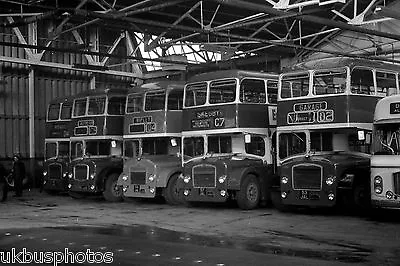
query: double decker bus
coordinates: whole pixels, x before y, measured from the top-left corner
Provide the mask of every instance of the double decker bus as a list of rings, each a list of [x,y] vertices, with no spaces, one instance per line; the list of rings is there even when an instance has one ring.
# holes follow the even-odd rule
[[[277,206],[314,206],[329,207],[341,202],[349,206],[365,208],[369,206],[370,190],[369,174],[371,135],[374,109],[378,100],[391,93],[395,93],[398,89],[398,66],[381,62],[343,58],[328,58],[306,63],[299,66],[300,70],[281,74],[279,79],[278,116],[278,163],[280,171],[280,202],[275,202]]]
[[[236,70],[230,70],[200,74],[190,79],[184,90],[183,129],[182,133],[183,161],[183,173],[178,184],[178,188],[183,194],[184,201],[190,202],[225,202],[229,200],[236,200],[241,209],[251,209],[256,208],[261,200],[269,200],[268,190],[270,177],[274,171],[274,152],[273,135],[276,130],[276,111],[277,81],[278,75],[265,73]]]
[[[158,81],[160,82],[149,83],[133,89],[128,93],[126,106],[124,132],[124,169],[118,180],[118,185],[122,186],[124,197],[143,198],[153,198],[157,196],[163,196],[168,204],[177,204],[180,202],[176,187],[176,183],[179,176],[182,172],[180,154],[182,122],[183,89],[184,83],[169,81]]]
[[[373,207],[378,208],[391,208],[400,209],[400,95],[394,95],[385,98],[379,101],[376,106],[374,118],[373,139],[373,144],[372,146],[373,154],[371,158],[371,201]]]
[[[123,167],[122,153],[123,149],[123,128],[125,104],[126,100],[127,89],[99,89],[88,91],[76,96],[73,102],[72,124],[73,130],[71,138],[71,158],[68,189],[71,197],[81,197],[87,194],[97,194],[101,193],[107,201],[118,201],[122,200],[122,191],[117,185],[118,177],[122,171]]]
[[[71,126],[71,118],[73,102],[71,97],[64,97],[60,98],[54,99],[48,105],[45,124],[45,143],[43,173],[43,182],[42,186],[45,191],[50,192],[58,192],[67,191],[68,179],[68,170],[70,159],[70,148]]]

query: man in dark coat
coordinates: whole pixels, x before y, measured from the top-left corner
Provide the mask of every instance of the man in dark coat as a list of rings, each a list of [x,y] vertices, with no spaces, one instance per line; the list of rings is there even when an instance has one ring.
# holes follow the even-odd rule
[[[22,196],[23,184],[23,180],[25,176],[25,167],[23,163],[21,162],[20,157],[19,155],[14,155],[13,160],[14,161],[12,170],[13,174],[14,182],[15,195],[16,197],[20,197]]]
[[[0,202],[2,202],[6,200],[7,199],[8,189],[8,185],[5,178],[6,178],[6,171],[2,164],[0,164]]]

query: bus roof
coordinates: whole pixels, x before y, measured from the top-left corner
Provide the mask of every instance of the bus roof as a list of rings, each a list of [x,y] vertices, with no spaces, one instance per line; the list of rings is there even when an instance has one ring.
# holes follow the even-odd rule
[[[167,80],[163,81],[157,81],[153,82],[145,83],[141,85],[130,88],[128,93],[142,92],[151,91],[149,90],[168,89],[166,90],[175,89],[182,89],[182,91],[185,84],[185,82],[183,81],[170,81]]]
[[[254,71],[234,70],[222,70],[218,71],[210,72],[198,74],[192,77],[188,80],[188,83],[198,82],[212,80],[230,78],[236,78],[234,77],[241,78],[246,77],[267,78],[276,79],[278,78],[278,74],[274,73],[267,73]]]
[[[362,66],[371,67],[379,69],[388,69],[392,70],[396,72],[400,72],[400,65],[392,63],[375,60],[360,59],[345,57],[326,57],[328,58],[323,58],[302,62],[296,64],[291,68],[286,69],[285,72],[288,72],[300,70],[320,69],[347,66],[351,68],[355,66]]]
[[[383,123],[399,123],[400,121],[400,95],[393,95],[384,98],[379,101],[378,102],[375,109],[374,118],[374,123],[378,124]]]

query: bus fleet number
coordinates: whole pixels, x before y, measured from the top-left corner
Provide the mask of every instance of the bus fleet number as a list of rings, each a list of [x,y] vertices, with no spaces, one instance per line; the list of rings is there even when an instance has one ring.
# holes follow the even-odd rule
[[[219,128],[224,127],[224,123],[225,119],[222,117],[218,117],[220,118],[215,118],[214,122],[214,126],[217,128]]]

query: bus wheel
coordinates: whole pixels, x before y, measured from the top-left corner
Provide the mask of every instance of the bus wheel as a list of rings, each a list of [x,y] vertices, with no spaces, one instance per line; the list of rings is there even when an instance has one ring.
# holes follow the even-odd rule
[[[240,192],[239,190],[237,196],[237,200],[238,206],[242,209],[247,210],[256,208],[258,206],[260,199],[260,187],[259,183],[257,179],[254,175],[249,175],[247,176],[246,176],[241,185]]]
[[[113,202],[117,202],[122,201],[123,198],[122,187],[117,185],[117,181],[119,176],[118,174],[111,174],[111,175],[107,177],[107,179],[105,183],[105,188],[103,192],[103,197],[108,201]]]
[[[169,180],[166,188],[164,188],[164,192],[163,194],[165,199],[167,203],[171,205],[175,205],[182,204],[183,202],[183,198],[177,187],[178,175],[172,175]]]

